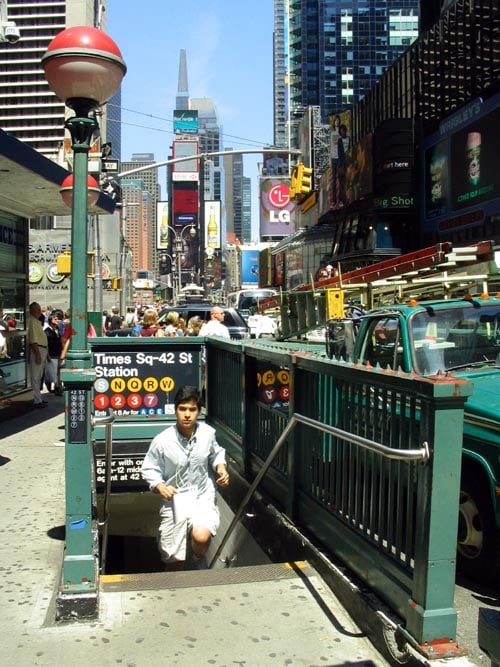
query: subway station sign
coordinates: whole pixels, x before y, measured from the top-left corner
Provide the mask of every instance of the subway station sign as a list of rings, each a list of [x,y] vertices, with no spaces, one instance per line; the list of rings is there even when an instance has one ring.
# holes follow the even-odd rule
[[[182,385],[200,386],[201,349],[199,345],[190,347],[154,343],[150,345],[140,338],[129,338],[126,345],[119,345],[111,347],[95,345],[92,349],[95,374],[93,397],[93,410],[96,417],[106,416],[111,407],[116,418],[125,417],[161,417],[174,414],[174,395]]]
[[[103,342],[91,341],[95,377],[92,396],[92,410],[95,417],[106,417],[112,408],[115,417],[112,428],[112,453],[110,478],[114,490],[147,489],[140,472],[143,459],[152,438],[151,428],[159,432],[175,422],[174,397],[179,388],[184,385],[201,386],[201,343],[188,343],[181,338],[155,338],[128,337],[112,339]],[[104,429],[101,425],[95,430],[96,470],[97,486],[101,489],[106,484]],[[128,426],[140,426],[140,436],[136,429],[132,438],[127,435]],[[126,424],[126,429],[120,429],[121,424]]]

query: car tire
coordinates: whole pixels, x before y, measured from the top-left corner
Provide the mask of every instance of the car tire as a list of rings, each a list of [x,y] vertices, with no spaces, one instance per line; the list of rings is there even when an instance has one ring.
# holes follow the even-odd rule
[[[466,577],[481,583],[491,583],[500,579],[500,532],[497,528],[487,481],[480,475],[464,474],[461,484],[459,509],[457,556],[457,570]]]

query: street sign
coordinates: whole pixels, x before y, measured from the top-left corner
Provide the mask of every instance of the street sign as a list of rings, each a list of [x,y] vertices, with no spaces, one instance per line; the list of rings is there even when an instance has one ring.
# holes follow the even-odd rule
[[[103,172],[112,173],[118,173],[119,169],[119,160],[106,158],[101,160],[101,168]]]

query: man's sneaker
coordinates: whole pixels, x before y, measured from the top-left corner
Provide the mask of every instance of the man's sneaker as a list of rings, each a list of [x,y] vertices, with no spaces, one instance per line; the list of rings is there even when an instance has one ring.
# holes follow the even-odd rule
[[[39,409],[41,408],[45,408],[48,407],[48,403],[45,401],[39,403],[35,403],[34,402],[33,407]]]

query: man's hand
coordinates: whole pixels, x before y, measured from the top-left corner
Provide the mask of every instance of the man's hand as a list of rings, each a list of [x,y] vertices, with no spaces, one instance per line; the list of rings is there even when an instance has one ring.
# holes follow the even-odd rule
[[[216,469],[217,478],[216,481],[217,485],[224,487],[228,486],[229,482],[229,475],[225,464],[219,464]]]
[[[163,497],[167,500],[172,500],[174,494],[179,493],[176,487],[167,484],[162,482],[155,487],[157,492]]]

